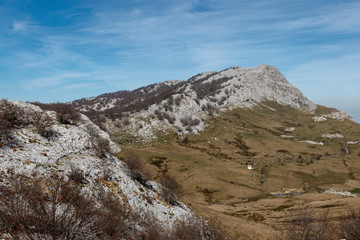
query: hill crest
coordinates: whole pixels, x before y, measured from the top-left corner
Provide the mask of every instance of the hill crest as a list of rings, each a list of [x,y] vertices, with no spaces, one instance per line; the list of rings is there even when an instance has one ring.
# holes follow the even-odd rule
[[[104,94],[94,98],[76,100],[71,103],[76,109],[89,116],[93,121],[107,129],[111,133],[118,133],[139,136],[148,139],[155,139],[158,133],[171,130],[180,133],[200,132],[206,125],[205,121],[208,117],[215,116],[222,112],[240,107],[251,108],[265,101],[273,101],[283,105],[302,110],[306,112],[313,113],[318,106],[306,98],[298,88],[289,83],[276,67],[264,64],[250,68],[240,67],[233,67],[217,72],[212,71],[198,74],[185,81],[177,80],[172,80],[150,85],[131,91],[121,91]]]

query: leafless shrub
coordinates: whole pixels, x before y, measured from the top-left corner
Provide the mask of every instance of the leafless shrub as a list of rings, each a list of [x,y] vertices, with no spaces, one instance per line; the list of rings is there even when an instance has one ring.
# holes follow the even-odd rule
[[[217,108],[209,103],[205,104],[207,105],[202,105],[202,108],[201,106],[202,111],[207,112],[208,112],[208,115],[213,116],[215,112],[216,113],[220,113],[219,112],[218,108]]]
[[[109,140],[105,139],[98,135],[93,135],[92,137],[92,141],[94,145],[94,149],[95,151],[97,156],[101,158],[106,156],[107,153],[111,153],[111,149]]]
[[[168,105],[171,106],[174,104],[174,100],[173,96],[170,96],[167,100]]]
[[[188,218],[181,221],[176,224],[173,230],[171,235],[176,239],[183,240],[191,239],[214,240],[223,240],[227,239],[224,233],[221,231],[219,226],[213,220],[209,221],[193,218]]]
[[[176,99],[175,97],[174,103],[175,101],[175,105],[180,106],[181,102],[181,97],[177,97]]]
[[[176,118],[171,116],[170,115],[166,113],[162,113],[163,117],[163,118],[167,119],[167,121],[171,124],[173,124],[175,122]]]
[[[162,112],[158,111],[160,110],[155,110],[154,113],[157,117],[159,121],[160,119],[160,121],[164,120],[164,116],[163,116]]]
[[[191,126],[187,126],[185,130],[189,132],[193,132],[193,130]]]
[[[341,217],[341,219],[339,229],[339,236],[341,239],[352,240],[360,239],[360,212],[358,209],[357,211],[353,210]]]
[[[129,168],[131,177],[138,182],[146,187],[148,187],[147,183],[148,181],[151,177],[150,173],[144,169],[142,162],[135,156],[128,156],[121,160],[123,161],[127,164],[128,168]]]
[[[212,102],[216,103],[218,100],[217,98],[213,97],[208,97],[208,99]]]
[[[13,128],[13,127],[10,122],[5,119],[1,118],[0,119],[0,140],[3,140],[8,138],[8,136],[9,138],[12,132]]]
[[[62,178],[55,176],[42,181],[32,179],[18,175],[6,179],[8,185],[0,185],[0,232],[8,235],[13,239],[117,239],[130,237],[129,231],[130,227],[128,221],[131,217],[120,202],[109,194],[96,194],[95,198],[91,198],[82,192],[79,186],[68,182],[64,182]]]
[[[130,120],[129,119],[125,119],[123,122],[124,125],[126,126],[130,125]]]
[[[218,102],[219,105],[223,105],[227,98],[224,96],[218,101]]]
[[[1,100],[0,103],[0,140],[3,140],[8,138],[11,134],[14,129],[21,126],[25,124],[24,113],[22,109],[9,101],[5,100]]]
[[[180,120],[183,126],[183,127],[187,127],[192,128],[190,127],[195,126],[199,124],[200,122],[200,120],[195,118],[193,120],[192,116],[188,116],[186,117],[180,119]]]
[[[125,207],[115,196],[108,192],[105,192],[101,187],[100,190],[97,194],[97,201],[101,203],[101,208],[96,212],[97,218],[97,223],[98,223],[95,227],[97,234],[97,239],[109,239],[107,240],[116,239],[131,239],[134,235],[134,230],[132,224],[139,216],[131,212],[127,211]]]
[[[90,135],[90,141],[92,142],[93,148],[94,149],[97,156],[101,158],[106,156],[107,153],[111,153],[110,141],[100,136],[96,127],[92,126],[93,125],[88,125],[87,127],[89,135]]]
[[[161,186],[162,184],[161,191],[161,195],[163,196],[164,200],[170,204],[176,204],[178,197],[180,197],[182,193],[182,188],[180,184],[179,185],[175,178],[169,175],[165,174],[161,176],[160,181]]]
[[[78,168],[74,168],[74,166],[69,173],[68,176],[69,180],[74,182],[78,184],[82,184],[87,183],[87,182],[82,171]]]
[[[171,229],[166,229],[160,225],[153,222],[148,225],[145,231],[141,232],[136,238],[142,240],[194,240],[192,239],[201,240],[223,240],[228,239],[224,233],[220,229],[218,225],[213,221],[208,221],[197,219],[194,217],[189,217],[185,219],[179,219]]]
[[[58,121],[63,124],[68,124],[75,125],[79,123],[81,119],[80,115],[71,105],[63,103],[44,104],[40,103],[33,103],[38,106],[44,110],[49,110],[54,111],[56,112]]]
[[[350,147],[348,145],[346,141],[343,141],[340,143],[341,147],[341,151],[342,155],[343,156],[351,154],[351,152],[352,152]]]
[[[54,130],[52,128],[53,122],[51,118],[45,113],[41,112],[35,112],[31,114],[32,122],[37,132],[42,136],[48,139],[50,139],[57,136],[59,134]]]
[[[322,214],[316,215],[313,211],[306,208],[294,210],[288,220],[284,223],[282,231],[277,237],[278,240],[286,239],[287,240],[323,240],[334,239],[336,229],[334,225],[328,220],[328,211],[326,211]]]
[[[18,106],[7,100],[0,100],[0,119],[6,120],[10,125],[14,128],[22,126],[27,125],[31,122],[27,119],[28,114],[25,114],[24,110]]]

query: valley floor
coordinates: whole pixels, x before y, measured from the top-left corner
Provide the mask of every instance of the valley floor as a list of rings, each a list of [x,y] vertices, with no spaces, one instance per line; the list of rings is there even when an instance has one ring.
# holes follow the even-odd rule
[[[294,209],[305,208],[309,209],[317,215],[328,211],[328,219],[332,222],[338,222],[339,218],[350,210],[360,209],[360,199],[357,194],[360,193],[360,144],[347,144],[347,141],[358,141],[360,137],[360,129],[359,124],[349,121],[328,120],[323,122],[314,122],[313,115],[272,103],[267,103],[269,107],[260,107],[256,109],[237,109],[224,113],[219,117],[209,120],[207,128],[202,133],[183,136],[171,133],[151,143],[122,145],[119,157],[135,156],[140,159],[155,181],[164,173],[174,176],[183,188],[182,201],[201,216],[214,219],[224,228],[233,239],[274,239],[283,222],[289,219]],[[341,134],[344,138],[328,138],[324,134]],[[325,193],[331,188],[333,193],[344,191],[345,195]],[[310,144],[305,141],[322,142],[322,145]],[[293,138],[285,138],[284,135],[291,135]],[[318,111],[326,111],[325,107]],[[253,169],[247,169],[249,164]]]

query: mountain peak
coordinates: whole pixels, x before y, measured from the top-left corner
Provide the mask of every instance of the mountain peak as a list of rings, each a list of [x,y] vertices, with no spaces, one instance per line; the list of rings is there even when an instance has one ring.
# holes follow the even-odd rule
[[[264,101],[272,101],[308,112],[316,110],[316,105],[305,97],[299,89],[289,83],[276,67],[265,64],[262,64],[251,68],[239,67],[232,67],[218,72],[212,71],[197,74],[186,81],[172,80],[154,84],[131,91],[104,94],[90,101],[76,101],[72,103],[77,109],[85,113],[92,114],[94,119],[105,124],[112,131],[125,131],[129,133],[135,133],[140,136],[153,137],[155,132],[172,129],[181,133],[196,132],[204,129],[205,125],[204,119],[230,109],[241,107],[252,107]]]

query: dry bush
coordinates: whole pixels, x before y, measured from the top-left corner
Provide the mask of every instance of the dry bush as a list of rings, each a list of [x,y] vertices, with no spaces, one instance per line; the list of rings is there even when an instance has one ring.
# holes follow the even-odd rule
[[[101,187],[99,192],[98,190],[97,197],[98,195],[97,201],[101,203],[101,208],[96,212],[97,216],[97,223],[98,223],[95,227],[97,234],[97,239],[131,239],[130,237],[134,236],[134,228],[132,223],[138,219],[139,217],[126,209],[124,205],[112,194],[103,190]]]
[[[41,112],[35,112],[31,114],[32,123],[38,133],[42,136],[48,139],[50,139],[57,136],[59,134],[54,130],[52,128],[53,124],[53,120],[45,113]]]
[[[8,235],[13,239],[122,239],[124,238],[129,239],[132,235],[132,228],[130,224],[133,217],[119,201],[118,199],[107,193],[100,187],[95,197],[92,198],[82,192],[79,186],[66,182],[61,178],[56,176],[41,181],[28,178],[17,174],[16,176],[7,178],[8,186],[0,185],[0,232]]]
[[[78,184],[82,184],[87,183],[87,182],[82,171],[78,168],[76,168],[72,167],[71,171],[68,174],[68,176],[69,180],[74,182]]]
[[[0,117],[0,140],[6,139],[11,136],[12,130],[13,128],[10,122],[5,119],[4,119]]]
[[[28,122],[25,115],[23,110],[21,108],[7,100],[0,100],[0,140],[5,139],[6,139],[11,136],[12,131],[18,127],[29,124],[28,123]]]
[[[190,127],[195,126],[199,125],[200,121],[201,120],[194,118],[193,120],[192,116],[189,116],[185,117],[180,119],[180,120],[184,128],[185,127],[192,128]]]
[[[333,239],[336,235],[336,229],[334,225],[329,221],[328,216],[328,211],[326,211],[322,214],[316,215],[313,211],[306,208],[297,209],[292,212],[288,220],[282,225],[282,230],[276,238],[276,239],[280,240],[284,239],[289,240],[326,240]]]
[[[105,157],[107,153],[111,153],[111,149],[109,140],[106,139],[99,136],[94,137],[93,135],[92,140],[95,146],[95,151],[98,157]]]
[[[341,218],[339,229],[339,236],[341,239],[352,240],[360,239],[360,210],[355,211],[354,209],[343,216]]]
[[[136,239],[139,240],[171,240],[176,238],[170,238],[170,233],[157,224],[153,224],[155,223],[152,224],[146,228],[146,230],[139,233],[137,235]]]
[[[97,130],[94,126],[88,125],[88,132],[90,136],[90,141],[92,142],[96,155],[101,158],[106,156],[107,153],[111,153],[110,141],[109,140],[104,138],[99,135]]]
[[[29,124],[29,122],[27,118],[26,119],[27,115],[24,113],[23,109],[7,100],[1,100],[0,103],[0,118],[5,120],[9,122],[13,128]]]
[[[173,205],[177,203],[178,197],[180,197],[182,193],[182,189],[181,185],[177,182],[175,178],[169,175],[165,174],[163,175],[162,175],[160,179],[161,189],[161,194],[166,202]]]
[[[48,110],[55,111],[57,115],[57,119],[60,123],[64,124],[77,125],[81,120],[81,116],[71,105],[63,103],[44,104],[40,103],[33,103],[38,106],[44,110]]]
[[[177,220],[174,226],[170,229],[165,229],[161,226],[153,222],[148,226],[145,231],[141,232],[135,239],[148,240],[203,240],[223,240],[228,239],[224,233],[220,229],[218,225],[213,221],[205,221],[198,219],[194,217],[189,217],[182,220]]]
[[[176,98],[175,97],[174,103],[175,101],[175,105],[180,106],[181,104],[181,97],[180,96]]]
[[[128,156],[121,160],[126,163],[130,171],[130,176],[135,180],[146,187],[150,187],[147,184],[148,181],[151,177],[150,173],[144,169],[142,162],[135,156]]]
[[[125,119],[123,122],[124,126],[127,126],[131,124],[129,123],[131,123],[129,119]]]
[[[224,233],[220,229],[220,228],[216,222],[212,220],[210,221],[201,220],[194,218],[187,218],[187,219],[179,222],[175,225],[171,233],[173,239],[186,240],[198,239],[207,240],[223,240],[227,239]]]

